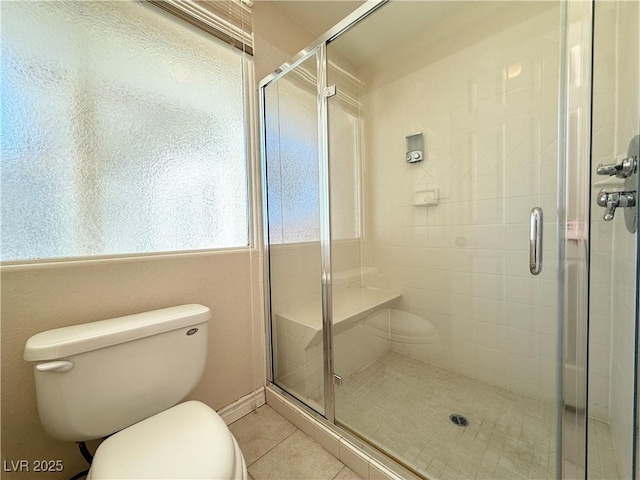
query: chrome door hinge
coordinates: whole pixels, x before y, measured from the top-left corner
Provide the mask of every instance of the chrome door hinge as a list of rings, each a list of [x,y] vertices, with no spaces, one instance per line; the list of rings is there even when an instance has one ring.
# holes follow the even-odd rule
[[[337,374],[333,374],[333,382],[337,387],[342,386],[342,384],[343,380],[341,376]]]
[[[336,95],[336,84],[328,86],[324,89],[323,95],[324,93],[324,97],[328,98]]]

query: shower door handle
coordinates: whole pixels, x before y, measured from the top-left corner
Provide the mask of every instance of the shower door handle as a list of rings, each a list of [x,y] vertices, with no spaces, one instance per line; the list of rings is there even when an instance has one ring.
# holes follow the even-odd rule
[[[531,210],[530,219],[530,263],[529,267],[532,275],[537,275],[541,273],[542,267],[542,252],[543,230],[543,213],[541,207],[536,207]]]

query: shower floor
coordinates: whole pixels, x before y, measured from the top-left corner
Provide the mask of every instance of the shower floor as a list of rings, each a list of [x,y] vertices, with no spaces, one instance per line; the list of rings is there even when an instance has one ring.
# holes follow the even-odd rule
[[[336,390],[336,419],[341,423],[428,478],[456,479],[555,479],[554,410],[553,405],[493,386],[390,351],[371,365],[344,380],[342,386]],[[606,445],[607,424],[599,422],[596,428],[600,431],[603,441],[598,443],[598,460],[591,456],[590,478],[618,478],[613,445]],[[466,417],[470,424],[466,427],[455,426],[449,419],[450,414],[460,414]]]

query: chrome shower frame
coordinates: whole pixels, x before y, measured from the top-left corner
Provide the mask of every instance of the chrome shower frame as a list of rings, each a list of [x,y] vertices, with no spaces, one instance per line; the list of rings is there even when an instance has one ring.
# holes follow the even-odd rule
[[[582,66],[591,70],[593,19],[593,4],[591,0],[575,2],[560,2],[561,43],[559,89],[557,166],[558,170],[557,239],[557,302],[556,433],[556,478],[565,478],[565,459],[572,458],[575,465],[586,479],[587,451],[587,397],[589,236],[581,238],[580,247],[584,257],[583,277],[576,288],[581,288],[582,304],[577,312],[568,312],[567,294],[570,282],[566,267],[568,238],[573,234],[568,229],[574,225],[568,215],[567,200],[569,189],[589,203],[590,182],[580,185],[579,180],[567,174],[570,162],[590,162],[590,122],[577,125],[569,113],[570,102],[580,101],[584,113],[582,120],[591,116],[591,104],[585,99],[592,94],[591,76],[582,75],[583,87],[580,91],[581,98],[575,99],[575,92],[569,92],[570,66],[568,34],[571,22],[580,21],[581,25],[590,27],[581,34],[585,48],[582,53]],[[269,240],[266,179],[265,88],[314,55],[317,61],[317,88],[319,164],[322,297],[324,408],[323,418],[343,435],[352,435],[335,424],[335,402],[333,394],[333,351],[331,285],[331,241],[327,101],[325,89],[327,85],[327,67],[326,46],[392,0],[370,0],[363,5],[259,83],[260,146],[263,212],[264,284],[264,303],[267,349],[267,379],[277,390],[281,390],[274,382],[272,347],[269,263]],[[576,343],[576,374],[584,372],[583,377],[575,380],[578,407],[567,404],[564,392],[568,383],[565,360],[565,343],[570,340]],[[577,319],[576,338],[569,339],[565,334],[570,313]],[[581,133],[582,144],[570,145],[569,136],[577,127]],[[311,413],[310,407],[288,394],[288,399]],[[577,222],[583,226],[589,224],[589,208]],[[564,441],[568,433],[573,436],[571,443]],[[578,446],[569,453],[567,444]],[[371,447],[365,445],[367,451],[374,451]]]

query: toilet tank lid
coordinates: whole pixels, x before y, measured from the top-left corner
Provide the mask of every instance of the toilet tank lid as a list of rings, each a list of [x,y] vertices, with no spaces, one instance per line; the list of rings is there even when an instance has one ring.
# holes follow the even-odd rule
[[[24,360],[29,361],[53,360],[118,344],[186,327],[206,323],[210,317],[210,308],[197,304],[186,304],[167,308],[77,325],[60,328],[39,333],[29,338],[25,346],[24,355]]]

